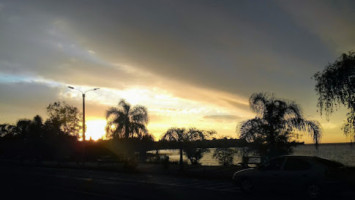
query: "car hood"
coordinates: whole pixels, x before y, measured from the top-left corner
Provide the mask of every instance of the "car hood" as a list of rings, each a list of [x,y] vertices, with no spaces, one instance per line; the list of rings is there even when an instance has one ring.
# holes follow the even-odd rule
[[[246,168],[248,169],[243,169],[236,172],[237,173],[241,173],[245,174],[246,173],[250,173],[255,171],[258,169],[252,168]]]
[[[254,173],[258,170],[254,168],[246,168],[248,169],[243,169],[238,171],[234,173],[233,178],[234,179],[238,176],[245,175],[249,174]]]

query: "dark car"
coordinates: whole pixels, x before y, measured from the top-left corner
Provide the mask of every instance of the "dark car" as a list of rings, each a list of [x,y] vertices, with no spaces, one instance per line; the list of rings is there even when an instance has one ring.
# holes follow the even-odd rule
[[[341,186],[342,180],[341,182],[342,171],[344,167],[341,163],[317,157],[303,156],[279,156],[255,168],[244,169],[233,174],[233,179],[240,187],[243,192],[250,193],[256,190],[281,191],[293,191],[304,192],[311,198],[319,198],[322,194],[331,189],[339,188]]]

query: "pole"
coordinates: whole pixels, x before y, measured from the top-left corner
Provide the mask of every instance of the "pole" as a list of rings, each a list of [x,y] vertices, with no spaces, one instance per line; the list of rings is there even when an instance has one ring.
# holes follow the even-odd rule
[[[83,141],[85,142],[86,139],[85,134],[86,130],[85,123],[85,93],[90,91],[94,91],[99,89],[101,88],[94,88],[90,90],[84,91],[79,90],[81,89],[77,89],[71,86],[68,86],[69,89],[76,90],[82,93],[83,105],[83,115],[82,130],[83,134],[82,132]]]
[[[83,152],[82,153],[82,159],[83,163],[81,164],[85,164],[85,141],[86,139],[85,134],[86,130],[85,121],[85,94],[86,92],[98,90],[100,88],[94,88],[90,90],[84,91],[79,90],[81,89],[77,89],[71,86],[68,86],[69,89],[76,90],[82,93],[83,109],[83,117],[82,121],[83,119],[82,126],[82,136],[83,140],[82,145]]]
[[[85,93],[82,94],[83,100],[83,128],[82,126],[83,134],[83,141],[85,142],[86,137],[85,136],[86,127],[85,126]]]

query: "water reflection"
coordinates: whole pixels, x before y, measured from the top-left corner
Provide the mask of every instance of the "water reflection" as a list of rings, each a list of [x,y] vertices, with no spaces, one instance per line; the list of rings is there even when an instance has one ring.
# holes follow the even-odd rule
[[[317,156],[320,157],[340,162],[346,165],[351,166],[355,166],[355,145],[352,146],[348,144],[321,144],[318,150],[315,149],[313,144],[308,144],[304,145],[301,145],[294,148],[293,156],[294,155]],[[215,166],[219,166],[218,160],[212,157],[215,150],[215,148],[209,148],[210,151],[204,154],[200,162],[202,165]],[[160,150],[159,153],[160,154],[168,155],[170,161],[175,162],[179,161],[179,150]],[[233,164],[241,163],[242,159],[242,153],[236,153],[233,160]],[[242,148],[234,148],[236,151],[241,152]],[[187,158],[184,154],[184,162],[188,162]],[[150,151],[150,153],[155,153],[155,151]]]

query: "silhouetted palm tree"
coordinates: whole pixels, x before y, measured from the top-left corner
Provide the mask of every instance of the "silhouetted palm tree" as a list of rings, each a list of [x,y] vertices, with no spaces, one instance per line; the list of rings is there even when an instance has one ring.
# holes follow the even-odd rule
[[[146,126],[148,122],[148,113],[146,108],[142,106],[135,106],[133,107],[128,103],[124,100],[120,100],[118,107],[113,107],[106,111],[106,115],[107,123],[106,130],[108,135],[114,138],[130,138],[136,137],[140,138],[146,134],[147,132]]]
[[[251,109],[258,115],[255,118],[242,122],[240,128],[240,137],[257,145],[258,150],[260,154],[273,156],[278,154],[289,153],[292,151],[291,146],[291,140],[294,135],[295,130],[308,132],[312,137],[317,147],[321,132],[317,121],[308,121],[304,119],[298,105],[292,102],[287,102],[273,97],[263,93],[254,93],[249,100]]]

